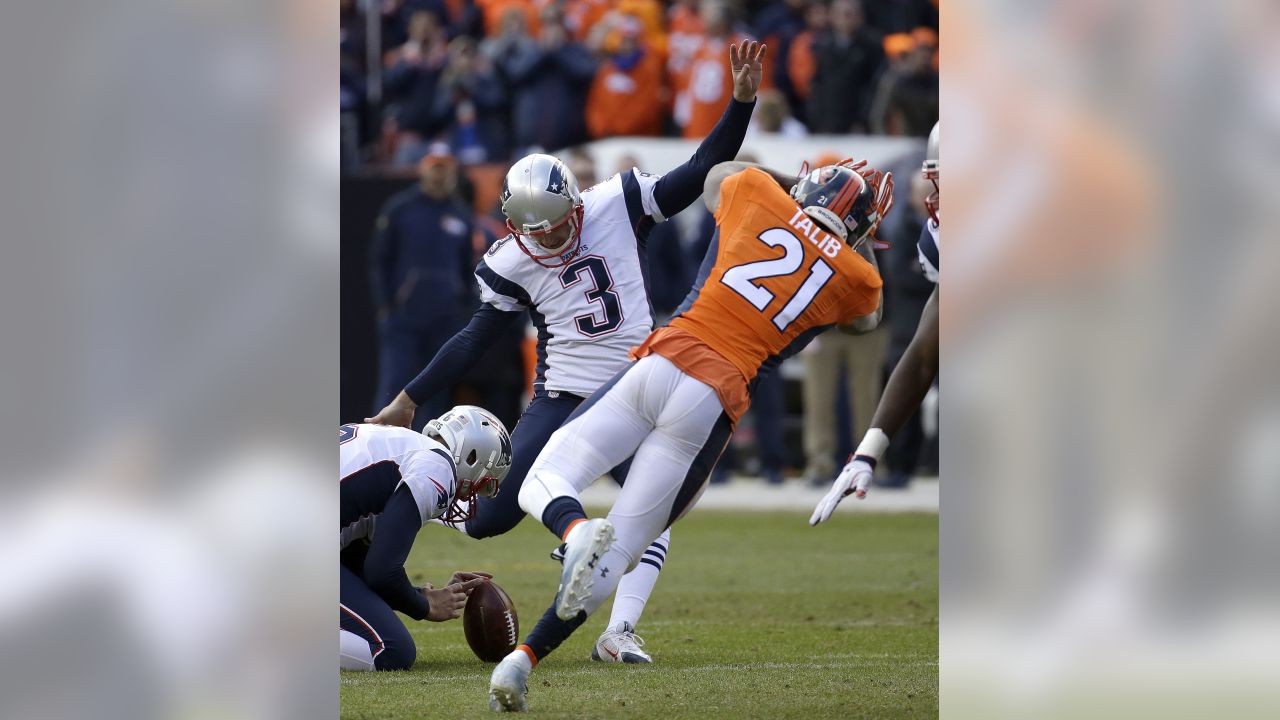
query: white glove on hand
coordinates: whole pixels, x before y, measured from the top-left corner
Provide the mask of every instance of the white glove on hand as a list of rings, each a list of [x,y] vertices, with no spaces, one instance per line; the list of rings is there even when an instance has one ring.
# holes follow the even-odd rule
[[[844,466],[831,488],[817,506],[809,521],[810,525],[816,525],[827,520],[844,497],[853,494],[859,499],[865,498],[867,489],[873,478],[874,467],[862,458],[854,458]]]

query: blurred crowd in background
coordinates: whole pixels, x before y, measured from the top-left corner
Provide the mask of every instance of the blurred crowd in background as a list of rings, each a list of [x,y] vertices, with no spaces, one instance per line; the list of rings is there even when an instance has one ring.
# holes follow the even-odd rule
[[[767,43],[766,71],[751,133],[797,138],[812,133],[926,136],[938,116],[938,0],[575,0],[341,0],[341,95],[344,169],[368,164],[414,166],[434,139],[448,141],[461,164],[506,163],[534,150],[552,151],[612,136],[679,136],[701,139],[715,125],[732,91],[726,59],[729,45],[752,37]]]

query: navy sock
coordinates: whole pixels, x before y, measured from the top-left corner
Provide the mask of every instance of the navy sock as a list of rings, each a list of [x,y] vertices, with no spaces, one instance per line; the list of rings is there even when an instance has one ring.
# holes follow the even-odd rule
[[[558,537],[563,539],[565,533],[572,522],[579,519],[586,519],[587,515],[578,500],[567,496],[563,496],[551,501],[545,509],[542,518],[542,523]]]
[[[559,646],[579,627],[584,624],[588,617],[585,611],[580,612],[575,619],[568,621],[561,620],[555,613],[554,603],[545,613],[523,643],[532,649],[539,662]]]

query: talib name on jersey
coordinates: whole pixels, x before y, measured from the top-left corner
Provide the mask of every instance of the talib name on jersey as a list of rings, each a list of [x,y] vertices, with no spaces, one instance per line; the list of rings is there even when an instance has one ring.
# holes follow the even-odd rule
[[[799,209],[788,222],[794,228],[803,236],[809,240],[822,252],[828,257],[835,257],[843,244],[839,239],[831,236],[818,227],[807,215],[803,209]]]

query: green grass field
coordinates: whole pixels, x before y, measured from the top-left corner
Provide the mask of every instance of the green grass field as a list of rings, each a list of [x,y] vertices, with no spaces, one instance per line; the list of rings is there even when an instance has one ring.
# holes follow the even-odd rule
[[[881,514],[842,512],[827,526],[809,528],[806,513],[750,513],[695,510],[675,526],[667,562],[638,630],[655,662],[649,666],[607,665],[590,661],[591,646],[607,622],[609,606],[602,607],[570,640],[535,669],[529,684],[530,714],[550,718],[935,718],[938,710],[938,591],[937,514]],[[467,646],[460,620],[440,624],[405,620],[419,646],[416,667],[400,673],[342,673],[341,710],[345,718],[487,718],[487,681],[493,666],[476,659]],[[522,639],[553,599],[560,567],[547,557],[556,542],[538,523],[528,520],[507,536],[477,542],[434,524],[423,530],[408,563],[413,581],[443,583],[453,570],[487,570],[511,596],[520,615]]]

